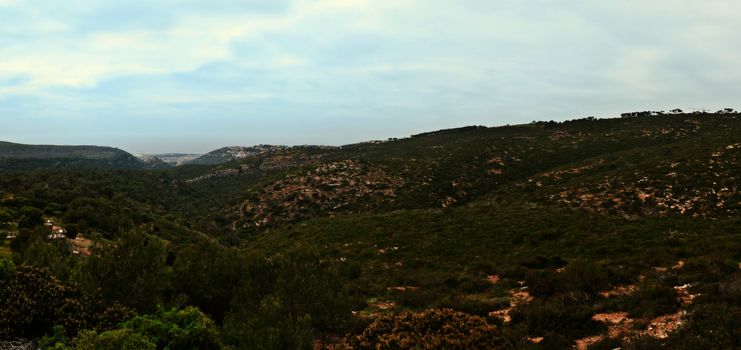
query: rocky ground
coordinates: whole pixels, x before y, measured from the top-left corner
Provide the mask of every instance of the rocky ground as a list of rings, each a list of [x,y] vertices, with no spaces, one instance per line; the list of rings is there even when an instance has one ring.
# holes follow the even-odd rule
[[[368,165],[351,159],[318,165],[302,173],[289,175],[262,188],[252,194],[250,199],[241,204],[238,210],[239,216],[238,224],[243,228],[268,226],[277,221],[289,222],[318,215],[332,215],[339,211],[370,207],[370,203],[393,203],[399,188],[405,183],[402,178],[390,175],[383,167]]]

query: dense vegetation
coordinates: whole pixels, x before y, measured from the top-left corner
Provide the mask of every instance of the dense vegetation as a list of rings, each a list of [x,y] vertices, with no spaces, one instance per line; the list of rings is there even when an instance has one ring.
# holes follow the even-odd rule
[[[0,339],[33,338],[44,348],[71,349],[274,349],[322,347],[349,348],[594,348],[730,348],[741,346],[741,193],[738,188],[741,118],[731,110],[716,114],[640,113],[617,119],[584,119],[493,128],[471,127],[420,134],[409,138],[331,148],[315,147],[277,147],[239,160],[217,165],[189,165],[157,171],[66,169],[0,172],[0,232],[5,240],[0,253]],[[63,238],[49,234],[54,227],[65,227]]]

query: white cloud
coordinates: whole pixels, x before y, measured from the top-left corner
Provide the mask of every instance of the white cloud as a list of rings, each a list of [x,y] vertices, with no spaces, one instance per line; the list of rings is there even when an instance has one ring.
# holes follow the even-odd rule
[[[684,99],[697,98],[724,105],[738,95],[741,77],[741,51],[736,44],[741,38],[741,5],[729,0],[702,2],[683,0],[599,2],[536,0],[525,2],[514,0],[296,0],[292,1],[180,0],[110,2],[99,0],[54,0],[20,1],[0,0],[0,112],[16,115],[41,115],[55,109],[66,118],[74,114],[129,116],[164,116],[179,112],[209,118],[213,109],[229,118],[275,118],[294,125],[296,119],[314,116],[355,120],[402,117],[412,131],[436,127],[425,123],[485,123],[498,115],[508,115],[507,122],[619,111],[639,103],[673,106]]]

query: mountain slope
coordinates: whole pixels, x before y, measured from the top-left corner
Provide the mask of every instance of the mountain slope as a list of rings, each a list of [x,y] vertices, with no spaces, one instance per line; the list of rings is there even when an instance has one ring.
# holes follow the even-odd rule
[[[243,201],[224,208],[219,215],[229,217],[233,228],[250,232],[268,227],[310,218],[357,212],[449,207],[471,202],[508,188],[510,196],[530,196],[534,193],[543,194],[533,201],[549,201],[566,189],[560,178],[570,178],[575,174],[592,174],[589,169],[603,172],[592,178],[576,178],[572,187],[583,180],[592,194],[571,187],[564,196],[583,198],[588,194],[596,198],[601,180],[608,176],[624,182],[633,190],[632,182],[659,176],[648,169],[663,171],[658,181],[674,187],[674,192],[697,185],[695,193],[681,194],[656,213],[663,215],[683,206],[678,202],[720,192],[729,214],[736,213],[733,195],[737,190],[733,173],[738,171],[738,135],[741,131],[741,121],[737,115],[674,115],[670,116],[595,120],[587,119],[556,123],[544,123],[494,128],[472,127],[427,133],[395,141],[350,145],[335,149],[317,150],[309,156],[298,149],[286,149],[276,153],[257,155],[248,161],[223,164],[210,178],[215,181],[200,182],[195,186],[210,187],[230,186],[231,193],[242,195]],[[277,158],[283,159],[285,166],[276,171],[264,171],[257,182],[254,176],[246,177],[240,167],[263,170]],[[633,215],[632,201],[624,200],[618,212]],[[639,186],[650,194],[658,184]],[[713,210],[705,207],[703,215],[715,215]],[[707,200],[708,205],[717,205],[717,200]],[[678,167],[674,172],[662,168]],[[543,178],[558,178],[555,182]],[[616,189],[617,183],[608,185]]]
[[[203,155],[199,154],[169,153],[165,153],[163,154],[148,154],[143,156],[148,157],[154,157],[158,158],[167,163],[173,166],[179,166],[187,163]]]
[[[29,145],[6,142],[0,142],[0,170],[21,170],[55,168],[99,168],[122,169],[135,169],[139,170],[151,168],[145,162],[122,150],[108,147],[90,146],[66,146],[44,145]]]
[[[234,146],[224,147],[210,152],[186,163],[188,164],[199,165],[214,165],[248,158],[267,153],[273,152],[285,148],[281,146],[259,145],[258,146],[248,147]]]
[[[146,165],[148,169],[168,169],[173,167],[173,165],[156,156],[140,156],[139,159],[143,161]]]

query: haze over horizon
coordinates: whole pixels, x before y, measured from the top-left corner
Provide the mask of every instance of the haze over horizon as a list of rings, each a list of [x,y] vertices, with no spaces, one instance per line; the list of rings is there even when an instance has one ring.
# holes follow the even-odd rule
[[[0,140],[36,144],[89,144],[118,147],[133,153],[204,153],[224,146],[264,144],[344,144],[475,124],[490,126],[544,120],[564,120],[592,115],[606,117],[633,110],[706,109],[713,111],[726,107],[738,107],[741,88],[741,26],[741,3],[730,1],[623,1],[616,3],[565,1],[396,0],[299,0],[247,1],[217,0],[208,2],[160,0],[154,2],[135,0],[119,3],[87,0],[55,1],[0,0]]]

